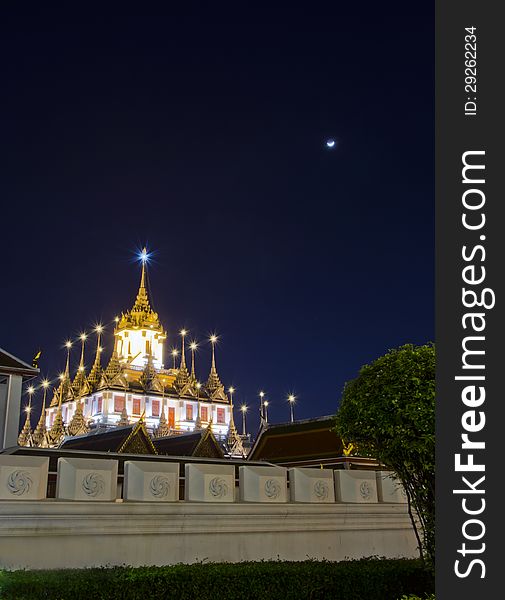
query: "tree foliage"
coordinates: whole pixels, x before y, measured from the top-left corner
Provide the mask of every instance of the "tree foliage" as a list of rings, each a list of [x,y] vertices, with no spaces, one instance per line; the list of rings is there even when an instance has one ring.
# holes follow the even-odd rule
[[[344,439],[355,444],[360,455],[374,457],[396,473],[405,488],[409,503],[416,511],[419,521],[413,520],[417,535],[419,525],[422,534],[419,538],[421,556],[434,563],[435,474],[435,347],[432,343],[420,346],[408,344],[392,350],[369,365],[362,366],[358,377],[345,385],[341,405],[336,417],[336,431]]]

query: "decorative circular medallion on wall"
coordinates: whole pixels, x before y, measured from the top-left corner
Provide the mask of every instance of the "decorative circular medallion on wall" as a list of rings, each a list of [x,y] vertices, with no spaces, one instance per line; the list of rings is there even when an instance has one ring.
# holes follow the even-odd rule
[[[81,486],[85,494],[91,497],[96,497],[104,494],[105,486],[105,482],[103,477],[101,474],[94,472],[89,473],[83,478]]]
[[[265,495],[270,499],[274,499],[278,498],[281,492],[281,485],[278,480],[274,479],[270,479],[266,481],[264,488]]]
[[[225,481],[225,480],[219,477],[215,477],[210,481],[209,486],[209,491],[211,495],[217,498],[221,498],[228,495],[228,486]]]
[[[372,492],[370,485],[365,481],[363,481],[360,485],[359,491],[362,498],[366,500],[370,499]]]
[[[33,483],[32,479],[29,472],[16,470],[11,473],[8,478],[7,483],[7,488],[10,493],[16,496],[20,496],[26,493],[28,493]]]
[[[326,500],[329,495],[329,488],[328,483],[324,480],[317,480],[314,485],[314,493],[318,500]]]
[[[149,489],[152,495],[157,498],[161,498],[165,497],[169,494],[170,488],[170,482],[168,477],[164,475],[155,475],[151,480],[149,485]]]

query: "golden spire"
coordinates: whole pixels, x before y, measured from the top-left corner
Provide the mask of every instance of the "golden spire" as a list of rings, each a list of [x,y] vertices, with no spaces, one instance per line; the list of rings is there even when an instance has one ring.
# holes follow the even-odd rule
[[[84,362],[85,342],[87,338],[87,334],[83,332],[80,336],[81,344],[81,354],[79,366],[77,372],[75,376],[72,384],[72,388],[74,395],[80,397],[84,391],[84,393],[88,391],[82,389],[87,387],[87,383],[85,371]]]
[[[129,421],[128,414],[126,408],[126,401],[125,404],[121,413],[120,419],[117,423],[117,427],[127,426],[130,424]]]
[[[45,425],[46,417],[46,411],[45,407],[46,405],[46,401],[47,389],[49,385],[49,380],[43,380],[42,385],[44,389],[43,402],[40,416],[39,421],[33,434],[33,441],[36,446],[40,446],[45,438],[47,433],[46,424]]]
[[[195,424],[195,430],[199,430],[202,429],[201,414],[200,394],[201,384],[200,382],[196,382],[195,387],[197,391],[197,418]]]
[[[33,386],[28,387],[29,400],[28,404],[25,408],[26,414],[26,419],[23,428],[18,437],[18,446],[33,446],[30,415],[31,413],[31,401],[34,390]]]
[[[230,456],[245,456],[246,454],[243,445],[242,440],[238,433],[234,423],[233,404],[233,394],[236,390],[232,387],[228,389],[230,396],[230,421],[227,439],[227,444],[229,451]]]
[[[226,399],[226,395],[224,392],[224,387],[220,380],[219,376],[217,372],[215,360],[215,345],[218,339],[216,335],[213,335],[209,338],[212,345],[212,353],[211,368],[208,379],[206,383],[205,388],[210,397],[220,396],[222,398]]]
[[[150,310],[149,301],[146,287],[145,283],[146,269],[146,264],[148,255],[146,247],[144,247],[141,253],[142,270],[141,275],[141,279],[139,289],[134,307]]]
[[[163,385],[160,380],[154,366],[152,354],[151,354],[150,349],[147,356],[147,361],[139,380],[144,390],[147,391],[153,390],[158,391],[162,391]]]
[[[165,332],[159,320],[157,313],[152,310],[149,300],[146,285],[146,281],[148,253],[146,248],[144,247],[141,253],[142,270],[140,284],[135,302],[131,310],[121,314],[121,318],[118,318],[115,333],[122,330],[140,327],[148,327],[155,330],[164,336]]]
[[[50,405],[52,407],[57,405],[61,401],[66,401],[72,389],[72,386],[70,378],[69,360],[70,354],[70,350],[72,346],[72,342],[69,340],[64,344],[67,350],[66,367],[64,373],[60,375],[60,383],[58,387],[59,388],[55,388],[53,398]]]
[[[183,328],[180,332],[180,334],[182,339],[181,360],[180,369],[186,369],[185,352],[185,337],[187,334],[187,330]]]
[[[188,333],[186,329],[181,329],[180,333],[182,340],[181,360],[180,365],[174,384],[176,389],[180,392],[184,389],[187,385],[189,381],[189,374],[186,366],[185,355],[185,338]]]
[[[195,353],[197,349],[198,345],[195,340],[190,344],[191,354],[191,372],[189,377],[189,381],[192,386],[196,386],[197,381],[196,377],[195,364]]]
[[[65,434],[63,421],[62,416],[62,397],[60,393],[57,411],[55,417],[53,424],[49,432],[49,436],[50,440],[53,445],[59,445]]]
[[[103,330],[102,325],[97,325],[95,329],[97,336],[97,342],[95,359],[92,367],[88,376],[87,381],[90,391],[95,391],[99,385],[103,371],[101,364],[101,355],[102,349],[100,345],[101,339],[101,334]]]
[[[170,429],[168,425],[165,414],[165,410],[164,405],[163,405],[158,427],[155,431],[155,437],[165,437],[169,435],[170,435]]]
[[[234,409],[233,400],[233,394],[235,390],[233,387],[230,387],[228,391],[230,395],[230,419],[228,435],[228,444],[230,441],[234,441],[237,436],[237,430],[234,422],[234,418],[233,407]]]
[[[104,372],[103,373],[103,377],[101,378],[105,380],[105,383],[110,384],[116,377],[122,373],[122,368],[118,356],[117,351],[114,349],[108,364]]]
[[[75,412],[67,428],[69,434],[73,436],[84,434],[89,432],[89,428],[84,417],[83,412],[83,404],[81,400],[78,400]]]

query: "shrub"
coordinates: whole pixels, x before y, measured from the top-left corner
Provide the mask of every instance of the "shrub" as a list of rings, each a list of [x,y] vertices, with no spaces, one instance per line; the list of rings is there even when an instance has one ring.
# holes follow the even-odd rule
[[[421,557],[425,557],[430,566],[434,566],[435,550],[435,349],[433,343],[422,346],[407,344],[391,351],[370,364],[362,367],[358,377],[345,385],[340,408],[336,416],[336,431],[343,438],[357,446],[359,455],[374,457],[396,473],[404,486],[407,495],[409,511],[418,540]],[[417,530],[417,520],[412,517],[411,505],[415,510],[421,527],[422,539]]]
[[[395,560],[374,558],[339,562],[328,561],[220,563],[131,568],[125,567],[46,571],[17,571],[0,573],[0,597],[12,600],[48,599],[52,600],[109,599],[133,600],[158,599],[200,599],[204,600],[253,599],[289,599],[376,600],[390,600],[410,594],[424,595],[434,590],[433,576],[425,570],[418,559],[401,559]]]

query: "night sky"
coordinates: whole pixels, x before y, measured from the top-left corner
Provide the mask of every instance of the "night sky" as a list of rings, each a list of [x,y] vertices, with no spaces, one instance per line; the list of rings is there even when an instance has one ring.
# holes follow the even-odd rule
[[[345,382],[358,374],[359,368],[394,347],[408,342],[423,343],[434,339],[434,23],[431,3],[365,3],[334,3],[333,12],[287,9],[260,14],[244,8],[242,13],[141,16],[6,18],[0,27],[2,56],[1,142],[2,254],[0,347],[29,362],[41,346],[40,372],[52,379],[64,368],[63,342],[133,306],[141,272],[134,253],[145,244],[154,254],[149,270],[151,300],[168,332],[167,349],[179,344],[178,331],[185,326],[199,342],[218,332],[217,365],[223,384],[236,386],[235,402],[249,404],[248,422],[254,432],[258,423],[258,391],[265,390],[272,423],[289,420],[288,393],[297,395],[296,418],[334,414]],[[198,377],[205,382],[210,364],[210,345],[202,342],[197,358]],[[105,340],[107,361],[113,345],[111,325]],[[76,346],[71,357],[74,371],[80,354]],[[94,350],[94,339],[86,353],[89,367]],[[324,143],[332,137],[338,142],[331,151]]]

